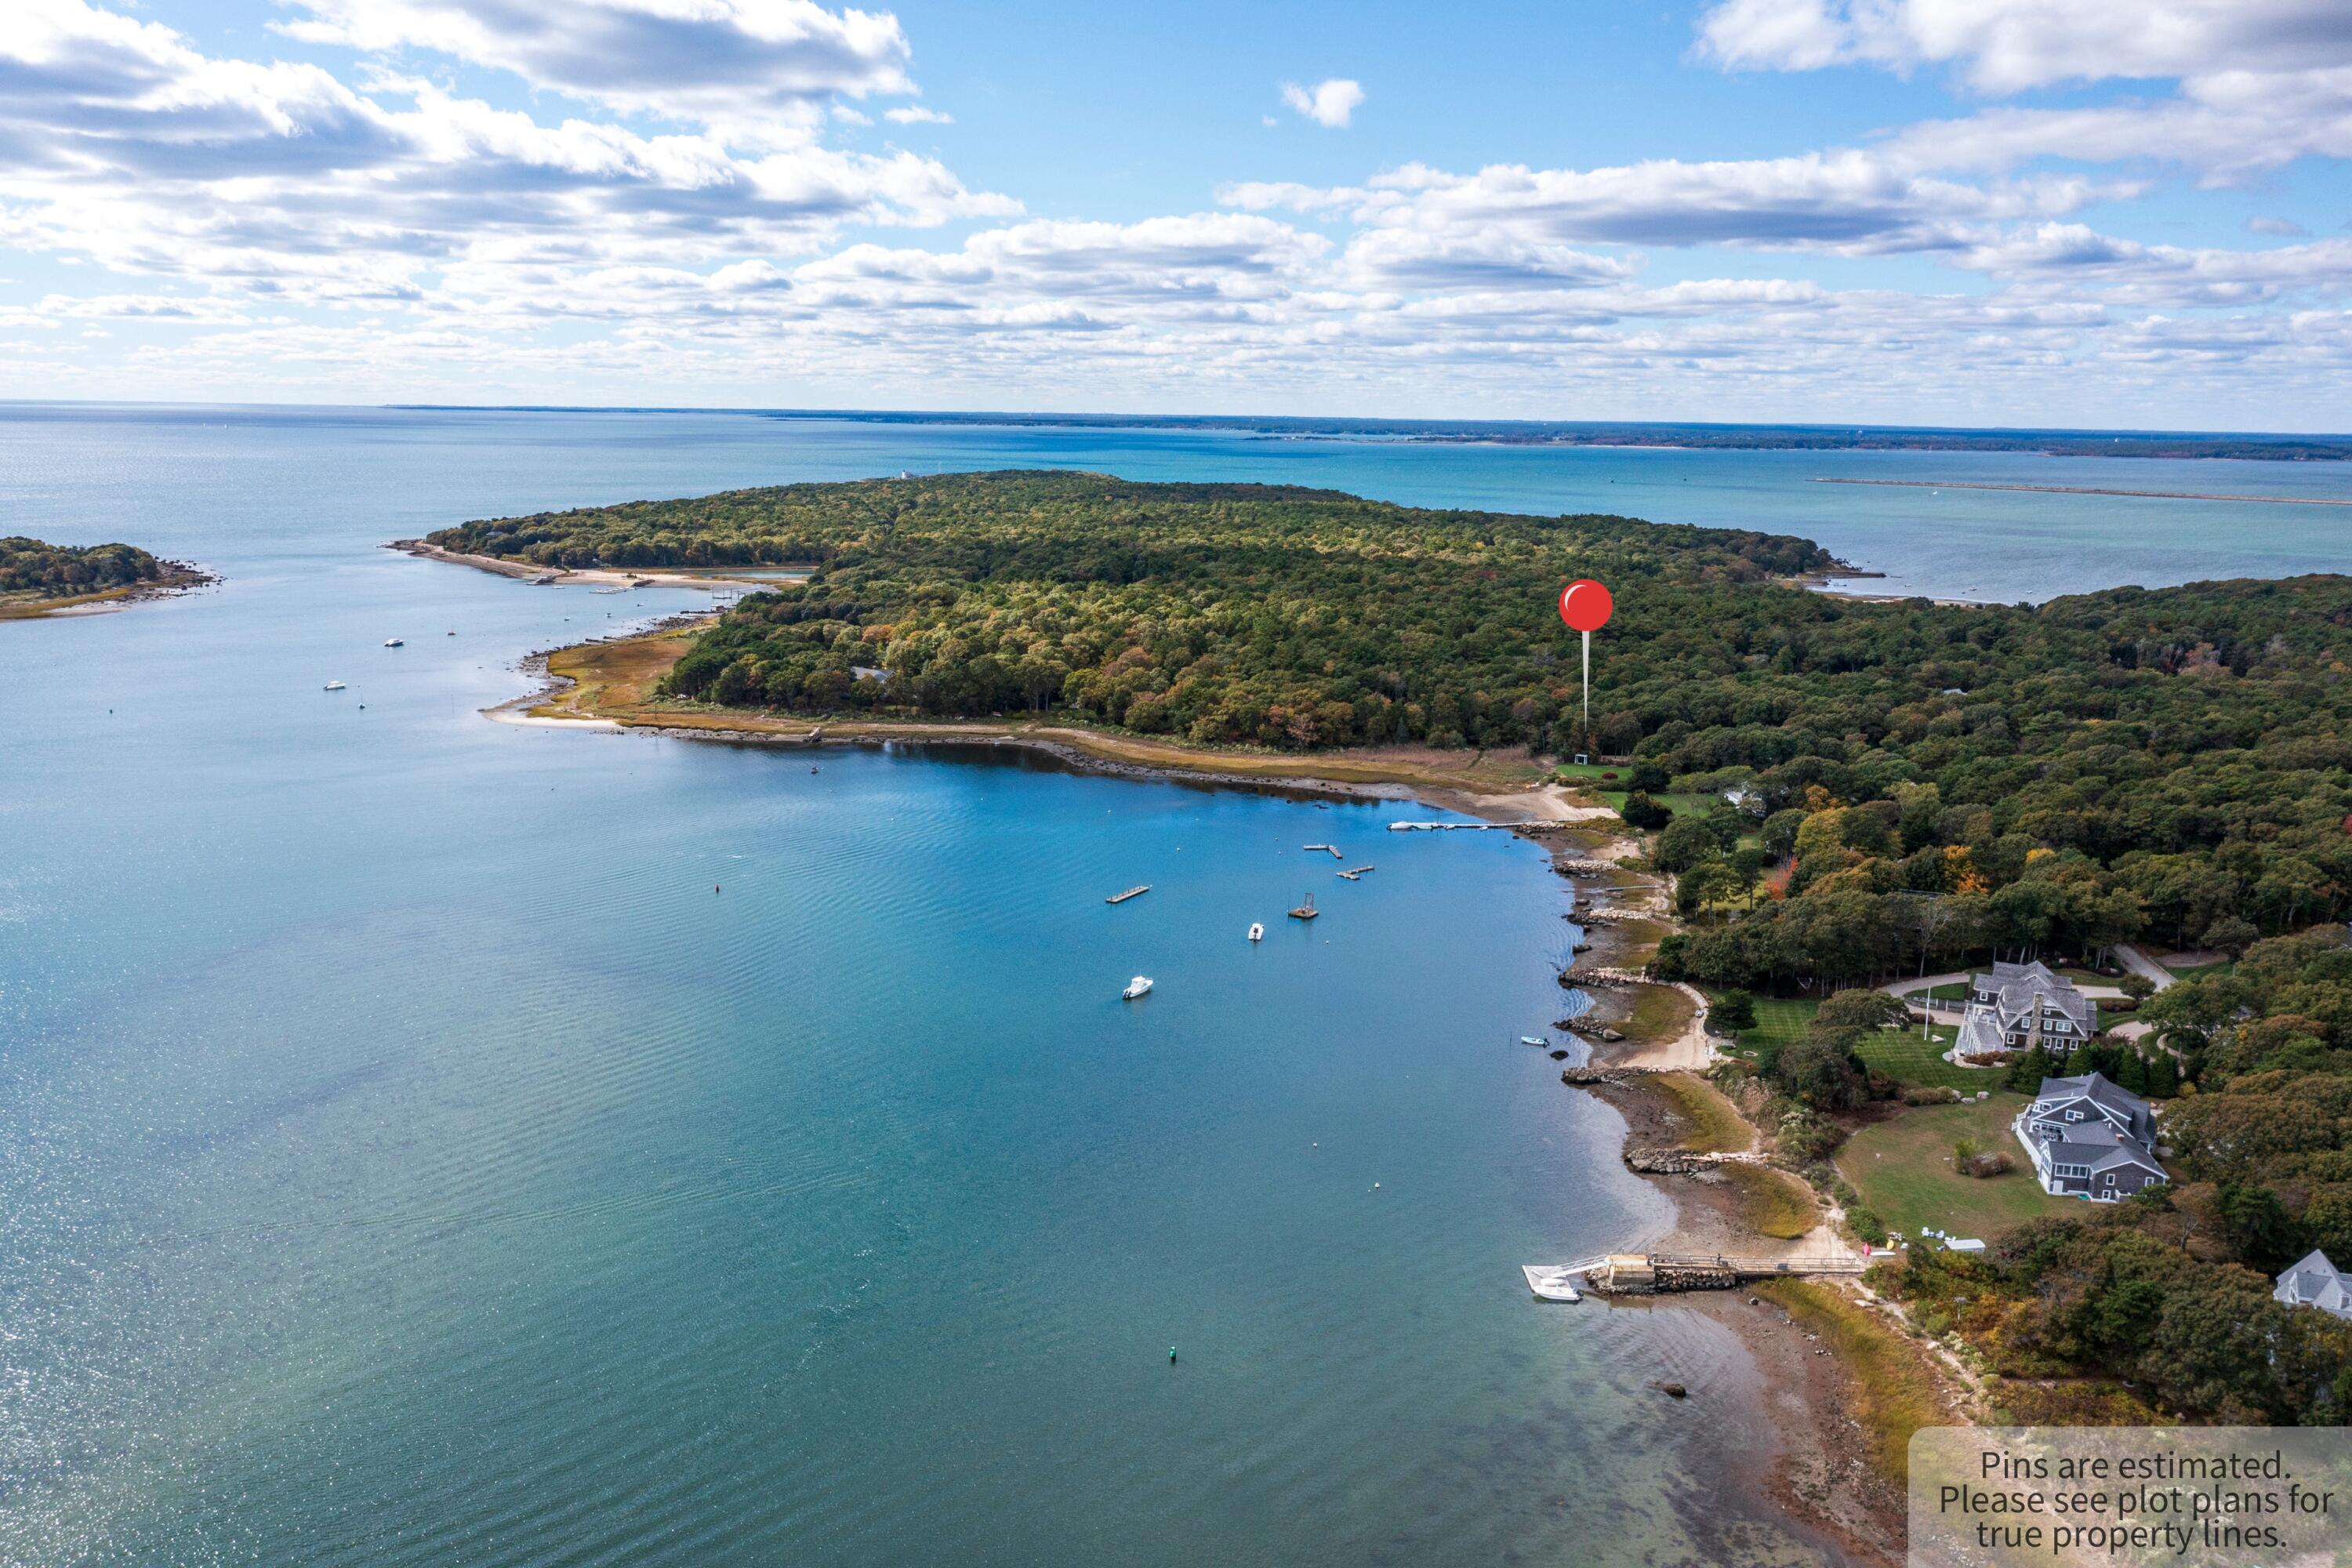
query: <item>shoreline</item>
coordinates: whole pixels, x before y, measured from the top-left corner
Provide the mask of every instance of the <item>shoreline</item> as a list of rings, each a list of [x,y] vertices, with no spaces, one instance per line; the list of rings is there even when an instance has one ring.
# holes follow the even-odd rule
[[[719,568],[717,574],[706,576],[666,567],[632,571],[612,569],[534,566],[500,558],[452,552],[418,538],[388,541],[383,547],[420,558],[468,567],[528,582],[548,579],[552,584],[592,583],[613,586],[636,586],[698,589],[715,593],[723,590],[746,593],[773,583],[803,581],[807,572],[747,568],[743,575],[730,575]]]
[[[10,602],[0,598],[0,620],[25,620],[69,617],[118,613],[138,604],[175,597],[223,582],[221,576],[186,562],[163,561],[164,574],[156,579],[59,598]]]
[[[648,701],[650,689],[709,616],[689,615],[631,636],[536,652],[521,663],[540,688],[483,711],[497,722],[774,747],[912,744],[1015,746],[1104,775],[1346,799],[1410,801],[1475,817],[1543,847],[1552,873],[1575,883],[1578,912],[1602,906],[1626,911],[1625,921],[1578,922],[1589,944],[1576,969],[1635,971],[1677,925],[1666,909],[1664,884],[1638,870],[1590,868],[1638,853],[1641,840],[1614,813],[1548,779],[1534,759],[1393,747],[1315,755],[1215,752],[1069,725],[1013,720],[940,721],[817,721]],[[1820,1344],[1788,1307],[1761,1294],[1788,1282],[1771,1286],[1612,1303],[1597,1297],[1582,1310],[1692,1309],[1731,1331],[1759,1373],[1764,1412],[1779,1435],[1759,1500],[1853,1562],[1898,1562],[1906,1517],[1900,1485],[1862,1460],[1854,1407],[1859,1372]],[[1671,1033],[1604,1043],[1585,1035],[1591,1066],[1626,1076],[1586,1087],[1615,1110],[1625,1126],[1619,1151],[1680,1142],[1691,1121],[1664,1077],[1685,1077],[1737,1119],[1753,1152],[1764,1135],[1700,1074],[1717,1058],[1706,1029],[1705,999],[1690,986],[1580,986],[1591,1005],[1576,1021],[1595,1029],[1635,1024],[1645,992],[1665,994],[1650,1010],[1670,1020]],[[1828,1211],[1799,1239],[1777,1240],[1749,1227],[1740,1216],[1741,1192],[1718,1171],[1691,1175],[1639,1174],[1673,1205],[1675,1217],[1665,1237],[1626,1240],[1627,1248],[1795,1256],[1844,1245]]]

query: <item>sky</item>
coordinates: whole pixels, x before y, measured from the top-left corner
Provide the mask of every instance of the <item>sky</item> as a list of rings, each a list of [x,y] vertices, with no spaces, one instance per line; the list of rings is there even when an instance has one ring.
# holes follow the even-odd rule
[[[886,11],[759,0],[9,0],[0,5],[0,396],[317,403],[426,402],[1881,423],[2346,432],[2352,419],[2352,2],[2329,0],[1706,0],[1685,5],[1101,5],[918,0]]]

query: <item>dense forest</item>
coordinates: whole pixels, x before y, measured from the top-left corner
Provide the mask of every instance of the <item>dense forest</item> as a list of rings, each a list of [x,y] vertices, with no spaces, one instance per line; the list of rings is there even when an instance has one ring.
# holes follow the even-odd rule
[[[2345,914],[2352,876],[2352,579],[2336,576],[2105,591],[2025,607],[1860,603],[1776,582],[1833,564],[1805,540],[1590,516],[1545,518],[1407,509],[1324,491],[1250,485],[1150,485],[1085,474],[1015,472],[794,487],[471,523],[433,535],[440,546],[552,565],[804,564],[808,581],[749,596],[677,664],[667,689],[676,699],[814,712],[876,710],[951,716],[1040,710],[1194,742],[1297,749],[1392,743],[1611,753],[1633,770],[1628,819],[1650,827],[1695,927],[1660,951],[1666,974],[1764,990],[1865,977],[1990,951],[2084,952],[2131,938],[2241,952],[2259,937]],[[1619,613],[1596,638],[1592,734],[1579,730],[1576,641],[1552,609],[1559,586],[1581,574],[1610,583]]]
[[[167,570],[165,563],[145,551],[121,542],[81,547],[53,545],[29,537],[0,537],[0,593],[30,593],[45,598],[82,595],[162,579]]]

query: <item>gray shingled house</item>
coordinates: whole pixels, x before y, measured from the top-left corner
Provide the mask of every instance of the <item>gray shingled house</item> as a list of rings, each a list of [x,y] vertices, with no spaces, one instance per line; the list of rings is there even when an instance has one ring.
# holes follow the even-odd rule
[[[2074,986],[2037,961],[2021,964],[1996,961],[1991,973],[1975,974],[1953,1056],[1979,1058],[2028,1049],[2038,1042],[2060,1060],[2097,1033],[2096,1005]]]
[[[2290,1306],[2311,1306],[2342,1319],[2352,1320],[2352,1280],[2336,1269],[2322,1249],[2315,1250],[2277,1277],[2274,1300]]]
[[[2156,1131],[2154,1114],[2148,1103],[2095,1072],[2079,1077],[2044,1079],[2033,1101],[2017,1117],[2012,1129],[2032,1160],[2040,1183],[2053,1195],[2079,1196],[2100,1202],[2116,1202],[2168,1179],[2153,1152]]]

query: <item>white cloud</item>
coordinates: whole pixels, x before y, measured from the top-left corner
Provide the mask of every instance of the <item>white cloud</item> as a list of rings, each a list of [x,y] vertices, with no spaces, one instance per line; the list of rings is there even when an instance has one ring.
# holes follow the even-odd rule
[[[2302,225],[2283,217],[2259,215],[2247,218],[2243,226],[2247,232],[2264,236],[2298,237],[2306,237],[2308,232]]]
[[[281,0],[309,16],[277,26],[305,42],[344,45],[372,53],[425,50],[511,72],[531,84],[622,110],[710,126],[738,139],[765,141],[808,130],[824,99],[908,92],[907,40],[895,16],[851,9],[831,11],[808,0]]]
[[[920,106],[902,106],[885,110],[885,118],[894,122],[903,124],[925,123],[940,124],[952,124],[952,115]]]
[[[2223,70],[2286,71],[2352,63],[2352,22],[2340,0],[1722,0],[1700,20],[1701,52],[1730,67],[1803,70],[1854,62],[1904,70],[1927,64],[1954,64],[1979,91],[2005,94],[2066,82],[2126,78],[2179,78]]]
[[[1810,70],[1838,65],[1869,65],[1906,73],[1925,66],[1948,67],[1971,89],[1996,97],[2079,82],[2177,81],[2176,94],[2062,110],[1993,109],[1966,119],[1911,126],[1895,142],[1902,153],[1937,168],[2003,168],[2042,157],[2105,162],[2159,159],[2199,166],[2212,180],[2231,180],[2308,155],[2352,157],[2352,8],[2339,0],[1721,0],[1700,19],[1696,53],[1729,68]]]
[[[1281,84],[1283,100],[1297,112],[1330,130],[1348,127],[1354,110],[1365,101],[1365,92],[1359,82],[1347,79],[1328,79],[1309,89],[1295,83]]]
[[[1320,408],[1787,417],[1810,405],[1838,417],[2127,417],[2131,422],[2305,421],[2352,389],[2352,243],[2252,224],[2264,247],[2190,248],[2133,238],[2121,205],[2145,192],[2149,149],[2188,147],[2210,179],[2335,145],[2326,38],[2281,66],[2244,27],[2172,96],[2078,94],[2063,109],[2002,105],[1848,146],[1763,159],[1650,159],[1593,168],[1398,166],[1330,187],[1273,180],[1225,187],[1218,209],[1112,222],[1024,219],[1011,198],[969,189],[939,160],[827,146],[829,126],[944,121],[917,103],[883,110],[875,96],[911,92],[906,40],[891,17],[751,0],[605,0],[526,16],[519,0],[304,1],[302,20],[370,53],[355,68],[220,58],[163,26],[76,0],[18,0],[0,36],[0,246],[46,259],[43,284],[0,284],[0,382],[96,395],[445,397]],[[1978,43],[1991,0],[1940,0],[1945,32],[1903,20],[1931,9],[1886,0],[1870,5],[1718,5],[1711,58],[1752,65],[1862,63],[2007,80],[2071,68],[2026,42]],[[450,60],[509,68],[547,93],[520,110],[468,97]],[[790,57],[773,72],[691,67],[713,37]],[[1291,100],[1316,119],[1351,113],[1361,89],[1330,81]],[[593,78],[572,53],[605,36],[644,46]],[[1893,254],[1948,269],[1949,287],[1921,283],[1922,264],[1847,263]]]

